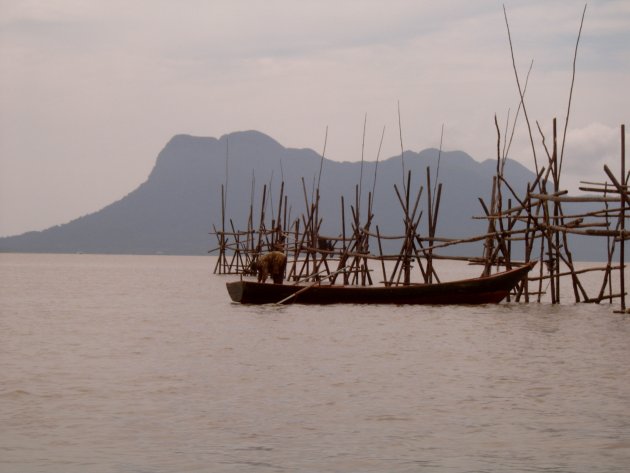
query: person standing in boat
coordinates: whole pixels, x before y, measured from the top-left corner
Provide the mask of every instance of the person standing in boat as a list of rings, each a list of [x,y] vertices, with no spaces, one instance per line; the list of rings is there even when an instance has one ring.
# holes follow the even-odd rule
[[[264,255],[260,256],[251,263],[251,269],[253,274],[257,274],[258,282],[265,283],[269,275],[275,284],[283,284],[284,277],[287,261],[286,255],[282,252],[277,251],[273,251]]]

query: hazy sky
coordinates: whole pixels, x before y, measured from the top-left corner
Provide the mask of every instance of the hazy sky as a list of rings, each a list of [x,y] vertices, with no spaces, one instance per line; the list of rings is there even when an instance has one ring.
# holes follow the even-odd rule
[[[256,129],[268,134],[285,146],[321,150],[328,125],[327,157],[339,161],[360,161],[364,117],[367,113],[365,159],[375,160],[382,128],[386,127],[382,158],[400,154],[397,107],[400,102],[404,148],[417,151],[440,144],[440,130],[444,124],[444,150],[464,150],[479,161],[496,157],[495,112],[503,129],[508,116],[513,119],[519,102],[501,1],[491,0],[47,0],[0,0],[0,236],[43,229],[97,210],[129,193],[147,178],[161,149],[173,135],[181,133],[217,137],[233,131]],[[630,124],[630,0],[589,1],[580,45],[564,167],[565,184],[572,185],[580,178],[603,180],[602,164],[609,163],[618,168],[621,123]],[[565,0],[505,1],[520,75],[524,78],[534,59],[526,100],[530,121],[538,120],[550,140],[551,120],[557,116],[561,130],[566,114],[575,44],[585,2]],[[533,170],[532,154],[522,118],[510,155]]]

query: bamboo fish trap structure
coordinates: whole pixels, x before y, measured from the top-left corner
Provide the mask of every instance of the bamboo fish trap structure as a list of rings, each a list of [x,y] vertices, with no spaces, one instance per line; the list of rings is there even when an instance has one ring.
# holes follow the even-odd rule
[[[539,261],[538,270],[516,288],[512,301],[561,303],[561,287],[570,287],[574,302],[598,303],[620,301],[620,311],[626,311],[625,294],[625,242],[630,236],[625,226],[630,200],[628,193],[628,173],[625,167],[625,126],[621,125],[621,146],[619,175],[604,165],[602,182],[584,182],[581,191],[588,194],[573,197],[560,188],[560,164],[554,120],[553,145],[547,156],[547,165],[540,168],[534,181],[529,183],[525,194],[519,195],[503,173],[506,158],[498,156],[490,201],[479,200],[484,215],[470,217],[487,221],[487,233],[456,239],[436,235],[443,184],[431,185],[431,169],[427,168],[425,185],[413,190],[412,175],[409,171],[401,189],[393,186],[401,209],[403,232],[399,235],[386,235],[374,222],[372,191],[368,194],[367,211],[362,215],[359,186],[355,187],[355,200],[349,207],[341,196],[341,231],[334,235],[323,235],[319,188],[309,200],[306,183],[302,178],[305,213],[291,220],[288,198],[284,193],[284,181],[280,185],[278,206],[274,218],[268,219],[269,189],[265,184],[262,191],[258,224],[254,226],[254,205],[250,206],[247,229],[239,231],[229,219],[229,229],[225,228],[226,217],[224,213],[221,229],[214,228],[213,233],[217,239],[215,274],[249,274],[251,265],[259,255],[272,251],[284,251],[288,258],[287,281],[320,282],[348,285],[398,285],[411,283],[413,270],[423,283],[440,282],[435,260],[456,260],[482,265],[482,275],[489,275],[493,269],[508,269],[534,261]],[[606,248],[607,260],[588,267],[577,266],[572,253],[570,234],[596,239]],[[483,253],[479,257],[443,255],[440,250],[472,242],[483,242]],[[594,294],[580,280],[584,273],[601,273],[601,283]],[[584,213],[569,213],[566,207],[576,203],[598,204],[602,208]],[[399,241],[399,252],[388,254],[383,251],[384,241]],[[428,233],[420,234],[419,223],[426,214]],[[225,189],[222,187],[222,202],[225,209]]]
[[[630,204],[625,156],[625,124],[620,127],[620,162],[618,174],[605,165],[599,182],[582,182],[580,196],[570,196],[561,186],[562,167],[573,86],[572,81],[564,130],[560,151],[556,119],[553,120],[551,148],[547,144],[541,125],[537,123],[546,161],[545,166],[539,166],[532,130],[525,105],[524,94],[516,69],[507,15],[504,10],[508,36],[520,99],[518,113],[522,110],[526,119],[535,165],[535,179],[528,184],[525,192],[519,194],[505,176],[504,170],[512,137],[502,136],[495,116],[497,136],[497,161],[489,202],[478,198],[484,215],[470,217],[487,222],[486,232],[480,235],[456,239],[436,235],[443,184],[435,182],[432,188],[430,168],[426,173],[426,182],[412,194],[412,172],[405,172],[403,152],[403,188],[393,187],[402,212],[402,235],[386,235],[374,222],[373,205],[374,189],[367,195],[367,212],[361,213],[361,183],[355,187],[354,203],[348,207],[341,196],[341,231],[333,235],[322,235],[319,181],[309,200],[306,183],[302,177],[305,212],[297,218],[291,219],[284,181],[280,186],[278,207],[274,218],[268,219],[266,211],[270,194],[266,185],[263,189],[258,224],[254,226],[253,184],[247,229],[236,229],[231,219],[227,229],[225,212],[226,190],[222,185],[222,225],[211,232],[216,236],[218,257],[214,269],[215,274],[249,274],[252,264],[261,254],[271,251],[283,251],[289,259],[285,277],[289,281],[309,281],[348,285],[366,285],[381,284],[388,286],[411,284],[412,270],[419,271],[420,282],[428,284],[441,281],[434,262],[445,259],[458,260],[483,266],[482,276],[490,275],[493,269],[507,269],[537,261],[539,270],[517,285],[510,299],[517,302],[548,302],[555,304],[571,299],[577,303],[619,302],[619,312],[626,312],[625,265],[625,242],[630,236],[625,224]],[[576,237],[596,239],[606,249],[606,260],[588,267],[578,266],[571,250],[571,241]],[[483,242],[482,255],[477,257],[445,255],[440,250],[474,242]],[[582,280],[586,273],[598,273],[602,279],[595,292],[591,283],[588,289]],[[399,252],[392,254],[383,252],[385,242],[399,242]],[[576,204],[587,204],[597,210],[573,212],[569,209]],[[573,80],[578,47],[586,8],[580,26],[573,64]],[[425,214],[427,233],[419,232],[421,220]],[[572,294],[563,298],[560,290],[567,286]],[[383,273],[377,281],[373,275],[376,269]]]

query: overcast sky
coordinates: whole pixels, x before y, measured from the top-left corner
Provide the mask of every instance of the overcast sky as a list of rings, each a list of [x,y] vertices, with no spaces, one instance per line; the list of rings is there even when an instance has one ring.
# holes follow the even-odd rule
[[[97,210],[129,193],[146,179],[159,152],[173,135],[181,133],[217,137],[234,131],[257,129],[288,147],[322,149],[328,125],[327,157],[337,161],[360,161],[364,115],[367,119],[365,159],[375,161],[382,128],[386,129],[381,159],[400,154],[397,106],[400,102],[404,148],[416,151],[440,145],[440,131],[444,124],[444,150],[464,150],[479,161],[496,157],[495,112],[503,129],[508,116],[513,119],[519,102],[501,1],[491,0],[91,0],[0,0],[0,236],[43,229]],[[603,180],[603,163],[619,168],[620,124],[630,122],[630,0],[589,1],[579,49],[563,176],[566,185],[572,187],[580,179]],[[551,121],[556,116],[563,129],[572,75],[573,54],[585,2],[569,0],[505,0],[519,72],[523,81],[534,60],[525,102],[531,122],[538,121],[550,140]],[[522,118],[509,156],[534,169],[532,154]]]

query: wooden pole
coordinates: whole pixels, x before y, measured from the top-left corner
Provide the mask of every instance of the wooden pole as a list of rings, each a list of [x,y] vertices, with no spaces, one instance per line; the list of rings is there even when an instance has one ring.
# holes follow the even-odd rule
[[[625,288],[625,240],[622,235],[620,243],[620,289],[622,297],[621,298],[621,310],[626,313]],[[623,181],[624,189],[627,183],[625,157],[625,125],[621,125],[621,177]],[[627,192],[622,193],[624,200],[620,214],[621,228],[621,234],[623,235],[625,228],[625,210],[627,198]],[[619,189],[621,193],[623,189]]]
[[[427,204],[428,216],[427,214],[428,221],[427,228],[429,236],[429,247],[433,243],[431,239],[431,230],[433,223],[433,206],[431,186],[430,169],[428,165],[426,169],[427,189]],[[433,265],[431,255],[431,250],[426,252],[427,278],[426,283],[433,283],[432,272]]]
[[[505,20],[507,31],[513,66],[520,98],[520,106],[522,106],[526,121],[530,139],[533,155],[536,172],[537,175],[539,171],[535,148],[528,115],[525,105],[524,98],[524,92],[521,87],[516,65],[514,53],[506,10],[504,5],[503,7]]]
[[[376,228],[377,238],[380,255],[380,259],[383,276],[383,280],[385,284],[385,285],[389,285],[388,283],[387,276],[384,259],[383,256],[383,250],[381,241],[380,234],[379,226],[377,224]]]

